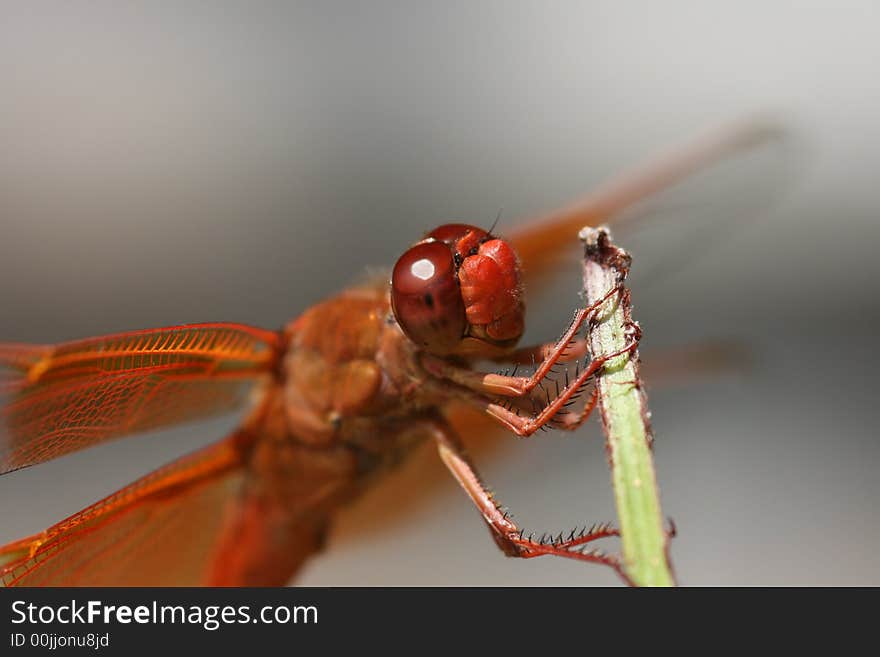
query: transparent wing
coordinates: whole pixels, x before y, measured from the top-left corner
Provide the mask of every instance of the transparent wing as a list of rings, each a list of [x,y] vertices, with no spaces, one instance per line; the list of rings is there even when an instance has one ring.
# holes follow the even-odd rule
[[[666,269],[670,263],[686,262],[696,246],[704,246],[726,229],[741,228],[744,221],[755,217],[785,185],[785,178],[792,174],[791,141],[777,123],[757,117],[710,131],[598,186],[591,194],[569,207],[519,224],[508,234],[523,263],[528,290],[538,287],[573,257],[579,257],[577,235],[581,227],[608,224],[615,230],[625,226],[627,240],[616,239],[637,256],[637,271],[650,270],[653,279],[658,268]],[[645,267],[645,256],[654,253],[663,265]],[[752,157],[768,159],[757,166]]]
[[[127,434],[212,415],[241,405],[253,384],[275,368],[280,348],[280,334],[242,325],[217,323],[144,330],[82,340],[53,346],[0,344],[0,474],[32,465]]]
[[[0,548],[0,583],[4,586],[171,586],[196,585],[204,583],[224,520],[227,505],[240,487],[243,474],[242,453],[233,437],[176,460],[41,533]]]

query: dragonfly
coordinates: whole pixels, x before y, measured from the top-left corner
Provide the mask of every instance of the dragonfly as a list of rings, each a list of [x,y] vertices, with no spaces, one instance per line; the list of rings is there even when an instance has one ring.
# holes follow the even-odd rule
[[[240,424],[227,437],[169,463],[42,532],[0,547],[0,583],[6,586],[151,586],[166,585],[273,586],[286,584],[323,545],[337,511],[401,463],[421,443],[433,440],[440,458],[477,509],[502,553],[518,559],[552,555],[610,566],[626,578],[619,558],[591,548],[594,541],[619,534],[609,523],[538,539],[520,528],[482,480],[450,418],[452,413],[474,411],[523,438],[547,428],[573,430],[588,418],[597,401],[590,385],[606,360],[618,354],[590,354],[579,332],[594,308],[580,308],[560,339],[533,346],[517,346],[525,327],[525,271],[534,280],[558,267],[559,255],[583,226],[615,222],[626,209],[726,156],[764,140],[765,130],[749,122],[710,132],[604,184],[579,203],[516,227],[506,237],[473,225],[452,222],[433,229],[404,251],[390,272],[354,286],[304,311],[279,331],[223,321],[134,331],[52,345],[0,344],[0,474],[35,465],[118,438],[247,407]],[[514,370],[501,373],[477,369],[485,361],[509,364]],[[566,380],[553,379],[558,364],[566,364]]]

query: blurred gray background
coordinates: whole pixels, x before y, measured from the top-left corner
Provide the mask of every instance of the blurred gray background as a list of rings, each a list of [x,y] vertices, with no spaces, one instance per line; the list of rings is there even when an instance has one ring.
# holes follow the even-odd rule
[[[227,320],[276,327],[375,266],[387,265],[425,230],[451,219],[488,225],[504,207],[500,231],[526,217],[569,203],[609,176],[710,126],[762,110],[779,115],[793,136],[784,148],[769,148],[721,166],[640,208],[642,231],[617,237],[637,258],[632,282],[646,359],[678,346],[725,338],[747,344],[754,361],[746,373],[649,381],[663,507],[681,529],[671,552],[682,584],[880,584],[876,406],[876,326],[880,313],[878,169],[880,165],[880,50],[877,2],[821,2],[219,3],[1,3],[0,29],[0,340],[52,342],[115,331],[196,321]],[[609,570],[555,559],[510,560],[498,552],[473,508],[427,447],[401,472],[342,515],[325,553],[310,564],[297,582],[312,585],[606,585],[618,582]],[[485,476],[523,524],[541,531],[615,517],[600,428],[593,423],[573,437],[550,432],[528,441],[504,440],[481,450],[482,435],[466,435]],[[0,543],[40,530],[174,457],[224,435],[236,422],[228,417],[111,444],[0,478]],[[555,338],[577,302],[577,265],[540,299],[530,299],[529,341]],[[685,238],[696,225],[706,227],[694,249]]]

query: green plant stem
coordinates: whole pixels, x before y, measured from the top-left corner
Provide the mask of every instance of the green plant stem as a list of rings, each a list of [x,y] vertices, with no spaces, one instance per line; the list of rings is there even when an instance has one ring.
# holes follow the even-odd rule
[[[634,350],[609,360],[597,377],[598,402],[607,441],[606,445],[620,526],[623,557],[623,569],[635,586],[675,586],[675,581],[667,550],[668,535],[665,531],[652,455],[652,440],[647,403],[640,377],[638,352]],[[613,244],[606,228],[584,228],[579,234],[585,246],[584,271],[584,290],[587,304],[592,304],[616,286],[621,284],[621,294],[610,297],[596,312],[588,330],[588,337],[593,357],[619,351],[634,339],[635,326],[631,316],[630,291],[623,285],[631,260],[630,255]]]

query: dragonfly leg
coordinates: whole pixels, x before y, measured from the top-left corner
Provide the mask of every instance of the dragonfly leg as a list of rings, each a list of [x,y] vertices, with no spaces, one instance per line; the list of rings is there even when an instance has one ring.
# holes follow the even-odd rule
[[[517,365],[529,365],[542,362],[551,357],[560,341],[554,341],[540,344],[521,347],[506,355],[493,359],[496,362]],[[561,364],[589,356],[589,348],[586,338],[579,336],[574,336],[569,341],[567,345],[558,356],[556,362]]]
[[[576,413],[568,410],[591,379],[610,360],[626,353],[630,353],[637,348],[640,335],[637,325],[633,325],[626,345],[619,350],[592,359],[561,387],[552,392],[538,381],[539,389],[531,388],[524,391],[516,389],[516,384],[520,384],[527,378],[480,373],[437,359],[426,366],[438,379],[427,383],[438,389],[438,393],[457,398],[487,413],[519,436],[526,437],[547,426],[571,430],[576,428],[586,420],[596,405],[597,397],[594,390],[583,409]],[[511,383],[505,388],[498,388],[497,381],[506,380]],[[492,376],[490,385],[483,383]],[[497,396],[509,398],[499,400]]]
[[[595,524],[588,528],[576,529],[556,534],[544,534],[539,537],[527,533],[513,522],[512,517],[500,504],[493,494],[482,481],[455,432],[444,420],[438,418],[427,421],[427,428],[435,439],[441,459],[468,495],[483,517],[498,547],[509,557],[530,558],[547,555],[552,555],[606,565],[612,568],[626,581],[630,583],[619,557],[586,547],[589,543],[602,538],[620,535],[618,530],[607,523]]]
[[[435,376],[448,380],[477,392],[513,397],[521,397],[529,394],[550,375],[555,364],[571,360],[574,356],[571,349],[578,350],[578,333],[586,320],[606,301],[616,294],[620,294],[623,288],[622,284],[614,287],[594,303],[587,307],[577,310],[568,328],[554,344],[527,348],[514,353],[514,358],[524,358],[528,355],[540,354],[542,358],[533,374],[527,377],[508,376],[494,373],[476,372],[468,368],[457,365],[445,359],[428,354],[424,354],[421,361],[426,370]],[[579,348],[586,353],[585,342]]]

